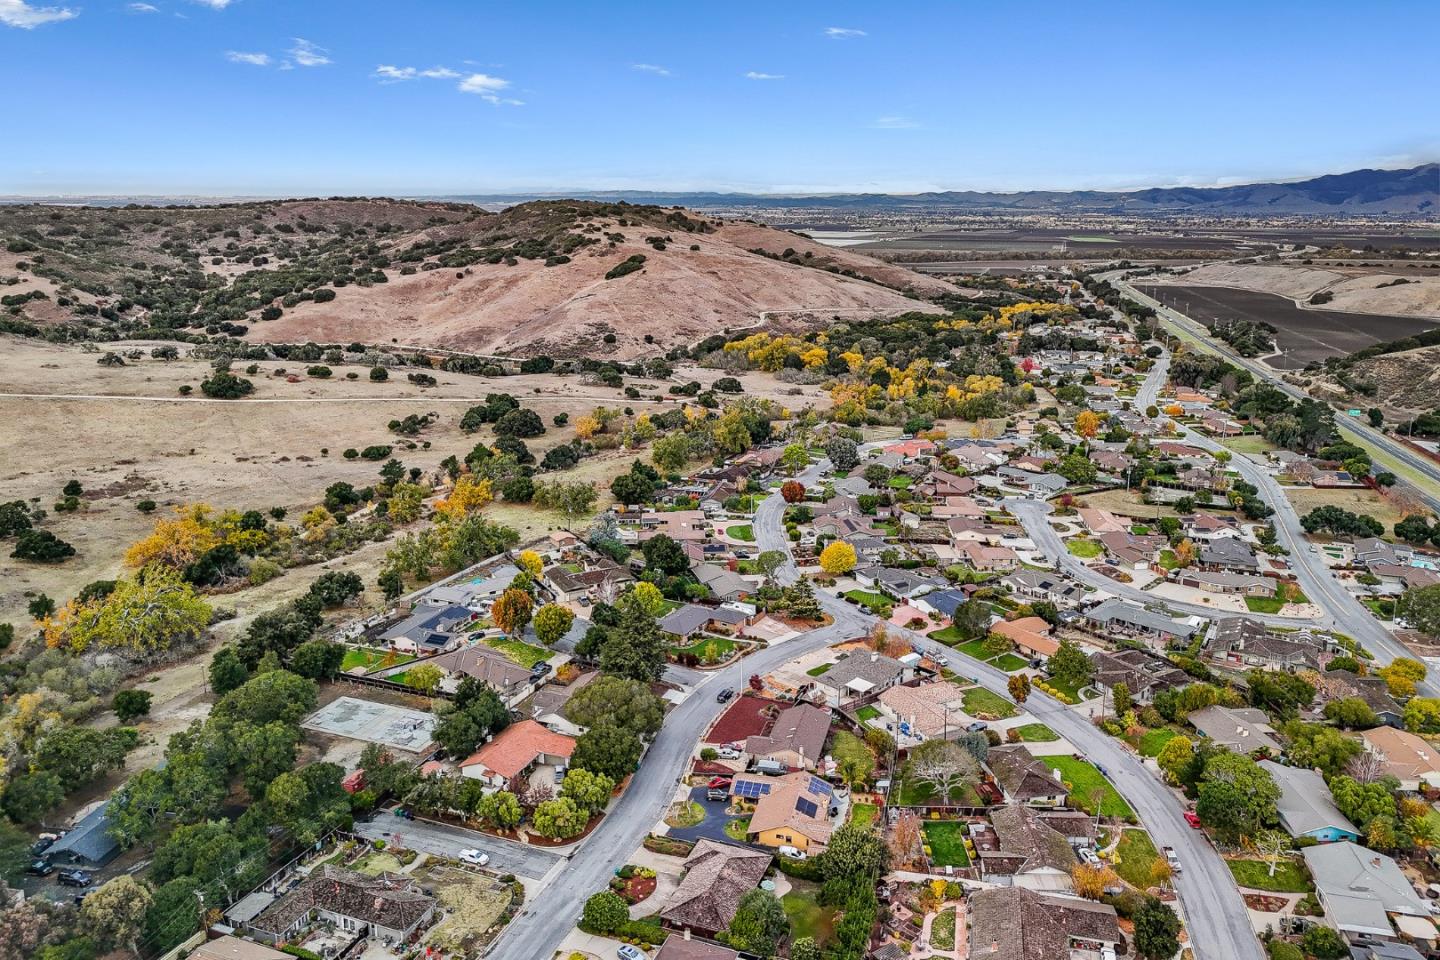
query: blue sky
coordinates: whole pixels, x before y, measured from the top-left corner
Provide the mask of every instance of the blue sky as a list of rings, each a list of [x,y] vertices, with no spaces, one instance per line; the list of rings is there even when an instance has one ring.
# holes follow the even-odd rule
[[[1432,59],[1417,54],[1416,31],[1434,30],[1434,4],[1397,2],[1013,3],[491,2],[487,0],[0,0],[0,81],[9,92],[8,147],[0,152],[0,195],[68,193],[271,195],[302,194],[422,194],[575,189],[707,189],[769,191],[1125,188],[1299,177],[1366,166],[1407,166],[1440,156],[1440,104]]]

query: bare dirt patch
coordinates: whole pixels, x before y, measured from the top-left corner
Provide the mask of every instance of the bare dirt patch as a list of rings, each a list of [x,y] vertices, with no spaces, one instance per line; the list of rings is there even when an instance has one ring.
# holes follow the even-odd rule
[[[1404,518],[1405,514],[1395,502],[1368,488],[1321,489],[1306,487],[1284,487],[1286,495],[1301,517],[1311,510],[1323,506],[1335,506],[1355,513],[1372,515],[1385,526],[1387,538],[1395,523]]]

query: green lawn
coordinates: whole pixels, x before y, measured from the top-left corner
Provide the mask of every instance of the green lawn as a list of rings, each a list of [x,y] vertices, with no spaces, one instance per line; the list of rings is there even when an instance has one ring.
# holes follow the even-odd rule
[[[742,843],[748,842],[748,836],[747,832],[750,821],[750,817],[744,817],[734,820],[728,821],[724,827],[724,831],[727,837]]]
[[[364,667],[367,671],[381,665],[389,657],[389,666],[404,664],[413,661],[415,657],[382,649],[372,648],[350,648],[346,651],[341,667],[341,672],[348,672],[358,667]]]
[[[854,600],[875,614],[884,617],[888,617],[893,608],[893,603],[890,599],[879,593],[857,589],[849,591],[844,595],[848,598]]]
[[[752,524],[743,524],[729,527],[726,531],[726,535],[734,539],[746,542],[755,542],[755,536]]]
[[[1070,803],[1094,815],[1097,811],[1091,795],[1098,790],[1103,792],[1099,805],[1099,815],[1125,818],[1133,816],[1133,812],[1128,804],[1109,782],[1091,763],[1073,757],[1059,756],[1045,756],[1037,759],[1054,769],[1058,769],[1066,783],[1070,784]]]
[[[902,768],[901,775],[892,787],[891,798],[893,803],[902,806],[937,804],[961,806],[981,806],[980,798],[973,785],[965,784],[953,791],[947,801],[935,796],[934,789],[930,784],[913,780],[905,775],[905,768]]]
[[[1060,738],[1056,733],[1043,723],[1032,723],[1014,728],[1023,742],[1051,742],[1056,741]]]
[[[792,938],[811,937],[822,947],[832,939],[836,912],[833,908],[821,907],[818,902],[819,887],[816,883],[792,878],[790,891],[780,899],[790,923]]]
[[[1016,715],[1016,709],[1013,704],[996,694],[982,687],[974,687],[964,691],[962,695],[963,707],[966,713],[977,717],[981,714],[990,715],[997,719],[1005,719]]]
[[[1154,863],[1160,855],[1147,832],[1141,829],[1125,829],[1116,848],[1117,856],[1114,863],[1115,872],[1129,884],[1143,891],[1152,885],[1151,872]]]
[[[956,908],[949,907],[939,914],[932,923],[930,940],[931,946],[937,949],[946,951],[953,950],[955,944],[956,922]]]
[[[1096,541],[1078,538],[1066,540],[1068,552],[1079,558],[1088,559],[1100,556],[1103,552],[1103,545]]]
[[[807,675],[814,677],[817,677],[827,672],[834,665],[829,663],[823,663],[806,671]]]
[[[888,482],[888,486],[892,489],[901,490],[907,490],[913,485],[913,478],[907,475],[902,474],[900,475],[892,476]]]
[[[931,848],[931,860],[934,865],[964,867],[969,866],[970,862],[963,843],[966,823],[956,821],[929,821],[922,824],[926,844]]]
[[[500,637],[483,639],[483,643],[499,651],[516,663],[526,668],[533,668],[536,664],[547,661],[553,654],[550,650],[518,640]]]
[[[1078,687],[1071,683],[1060,682],[1059,680],[1053,677],[1046,677],[1046,683],[1070,697],[1073,702],[1080,702],[1081,698]]]
[[[875,719],[879,719],[882,715],[878,709],[871,705],[867,705],[860,708],[857,712],[858,719],[862,722],[867,722]]]
[[[1005,672],[1010,673],[1023,669],[1029,665],[1029,661],[1013,653],[1007,653],[992,661],[992,665]]]
[[[689,646],[671,649],[678,654],[689,654],[701,658],[702,661],[718,663],[728,658],[735,649],[735,643],[730,638],[705,636]]]
[[[1226,860],[1238,886],[1280,893],[1294,893],[1307,892],[1313,889],[1307,870],[1300,861],[1281,860],[1277,863],[1274,877],[1269,876],[1270,865],[1262,860]]]
[[[1285,605],[1285,601],[1272,597],[1246,597],[1245,602],[1249,612],[1263,614],[1276,614]]]
[[[1179,733],[1171,728],[1157,728],[1148,730],[1140,736],[1139,741],[1136,746],[1141,755],[1147,757],[1154,757],[1158,755],[1165,745]]]
[[[874,822],[879,813],[876,804],[857,802],[851,805],[850,816],[851,821],[861,825],[867,825]]]
[[[1172,570],[1177,569],[1179,565],[1178,558],[1173,550],[1165,549],[1160,552],[1158,562],[1159,566],[1166,570]]]

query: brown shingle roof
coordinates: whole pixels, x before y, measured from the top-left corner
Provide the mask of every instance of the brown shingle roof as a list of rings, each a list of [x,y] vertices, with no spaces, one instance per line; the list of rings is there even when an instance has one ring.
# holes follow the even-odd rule
[[[267,933],[282,935],[312,910],[321,909],[393,930],[408,931],[435,907],[435,899],[424,894],[413,880],[400,874],[386,873],[374,878],[326,864],[289,893],[264,910],[250,922],[250,926]]]
[[[1027,800],[1039,797],[1048,797],[1066,793],[1064,785],[1057,779],[1049,767],[1034,758],[1023,745],[1005,745],[990,749],[986,762],[996,779],[1012,799]]]
[[[812,795],[808,786],[817,779],[805,772],[796,772],[775,779],[771,792],[759,798],[747,831],[752,834],[785,826],[817,843],[827,844],[833,829],[828,817],[830,795]],[[808,799],[816,805],[816,814],[812,817],[800,811],[798,804],[801,799]]]
[[[663,921],[674,925],[712,933],[726,928],[736,913],[741,897],[756,887],[765,874],[772,859],[771,854],[702,838],[686,860],[684,877],[660,914]]]
[[[748,737],[744,751],[756,756],[765,756],[778,752],[792,750],[811,760],[819,760],[823,752],[830,725],[830,711],[807,704],[801,704],[785,710],[780,714],[768,735]]]
[[[1067,874],[1077,861],[1066,837],[1041,821],[1036,811],[1022,804],[1012,804],[992,810],[990,820],[999,841],[1000,853],[1007,858],[1023,858],[1013,873],[1022,873],[1047,868],[1054,869]]]
[[[1019,887],[998,887],[971,893],[969,900],[972,920],[971,956],[988,960],[1058,960],[1069,955],[1072,939],[1114,944],[1123,942],[1114,907],[1086,900],[1047,895]]]

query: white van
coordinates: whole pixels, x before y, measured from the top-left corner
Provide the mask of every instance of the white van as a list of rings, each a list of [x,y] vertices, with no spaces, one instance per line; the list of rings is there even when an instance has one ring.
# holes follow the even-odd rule
[[[788,857],[792,859],[801,860],[807,859],[807,853],[793,846],[787,845],[778,846],[777,852],[782,856]]]

